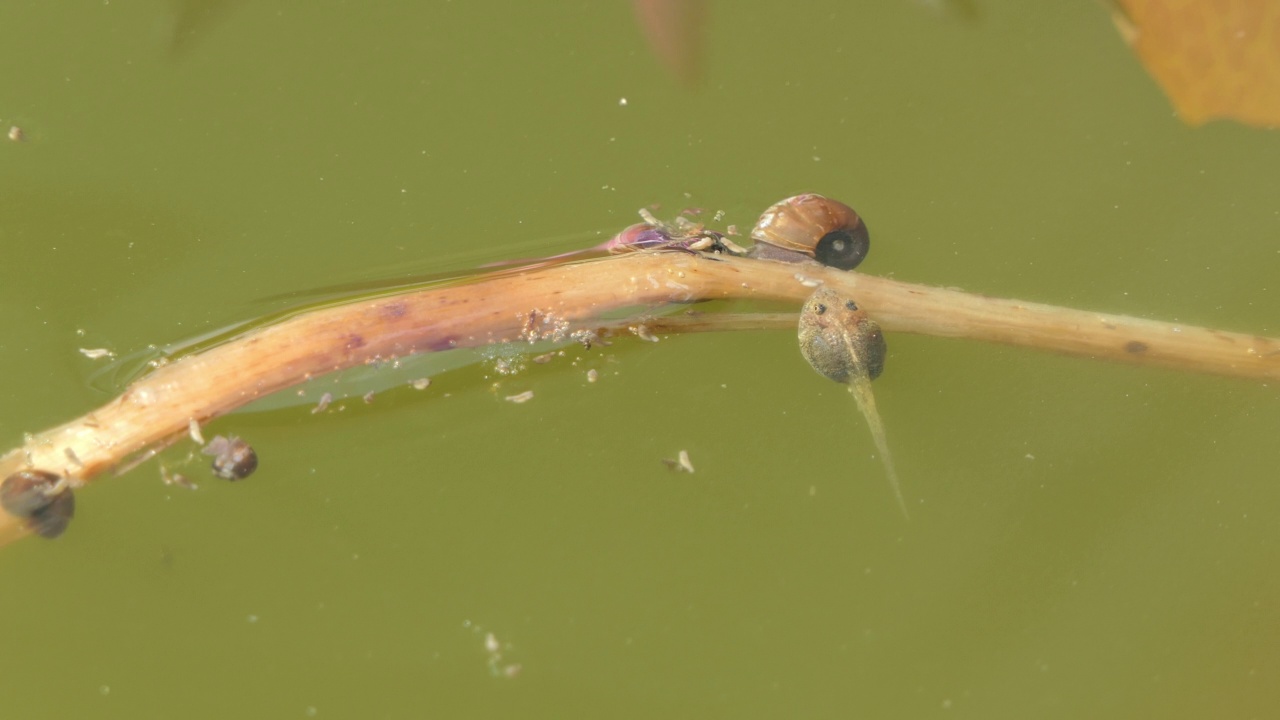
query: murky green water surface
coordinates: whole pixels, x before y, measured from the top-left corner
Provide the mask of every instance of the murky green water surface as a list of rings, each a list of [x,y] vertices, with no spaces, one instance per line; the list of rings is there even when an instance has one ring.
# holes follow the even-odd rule
[[[503,378],[484,365],[438,375],[428,391],[401,388],[315,416],[305,406],[225,417],[206,430],[249,437],[263,458],[258,475],[235,486],[193,472],[199,491],[163,486],[154,463],[82,491],[73,528],[56,543],[25,541],[0,550],[0,699],[5,717],[1214,717],[1271,715],[1280,696],[1278,393],[1261,384],[1130,368],[971,343],[890,334],[889,368],[875,387],[913,515],[904,523],[848,393],[809,370],[790,331],[626,342]],[[705,40],[705,77],[685,89],[649,54],[628,5],[229,2],[56,4],[9,2],[0,8],[0,122],[23,126],[28,142],[0,144],[0,391],[4,445],[106,402],[79,347],[128,352],[185,339],[280,307],[261,298],[355,280],[574,248],[632,221],[639,206],[723,208],[729,222],[748,227],[766,204],[804,189],[825,192],[858,207],[875,238],[865,271],[990,294],[1279,335],[1280,135],[1219,123],[1195,130],[1182,126],[1096,4],[980,2],[976,19],[920,3],[716,4]],[[688,449],[697,474],[671,474],[660,461]],[[537,396],[522,406],[500,399],[527,389]]]

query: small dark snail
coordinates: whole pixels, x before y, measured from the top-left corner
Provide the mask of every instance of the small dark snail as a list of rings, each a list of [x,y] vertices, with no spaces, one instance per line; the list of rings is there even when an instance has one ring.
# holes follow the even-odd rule
[[[74,497],[70,487],[61,477],[49,472],[35,469],[16,472],[0,483],[0,507],[11,514],[26,519],[27,528],[45,538],[56,538],[65,531],[74,515],[75,508]]]
[[[883,423],[876,408],[870,382],[882,373],[887,349],[886,342],[878,325],[852,300],[827,287],[820,287],[807,300],[801,311],[798,331],[800,350],[812,367],[825,377],[848,386],[868,424],[892,488],[904,515],[908,514],[905,502],[887,443]]]
[[[810,193],[791,197],[774,204],[762,214],[750,236],[756,243],[748,255],[752,257],[790,262],[814,260],[824,265],[844,270],[852,269],[862,262],[869,250],[869,231],[856,212],[844,204],[817,194]]]
[[[258,465],[258,458],[253,448],[241,438],[234,436],[228,438],[220,435],[212,438],[202,450],[203,454],[214,456],[210,466],[215,476],[234,481],[244,479],[254,472]]]

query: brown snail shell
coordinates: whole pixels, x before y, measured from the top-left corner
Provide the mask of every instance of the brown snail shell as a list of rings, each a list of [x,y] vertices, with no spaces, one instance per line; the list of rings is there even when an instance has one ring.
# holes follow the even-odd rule
[[[764,211],[750,235],[756,244],[750,253],[752,257],[793,262],[811,259],[824,265],[844,270],[854,269],[865,257],[869,249],[869,232],[855,210],[840,202],[817,194],[809,193],[791,197],[776,203]]]

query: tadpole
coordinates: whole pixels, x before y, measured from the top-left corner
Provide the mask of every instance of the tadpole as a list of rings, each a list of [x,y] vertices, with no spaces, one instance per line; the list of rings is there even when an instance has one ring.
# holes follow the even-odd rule
[[[885,436],[884,426],[877,410],[870,382],[883,372],[887,346],[880,328],[855,301],[827,287],[820,287],[808,299],[801,310],[798,333],[801,353],[816,371],[835,382],[846,384],[867,422],[891,485],[904,516],[910,517]]]

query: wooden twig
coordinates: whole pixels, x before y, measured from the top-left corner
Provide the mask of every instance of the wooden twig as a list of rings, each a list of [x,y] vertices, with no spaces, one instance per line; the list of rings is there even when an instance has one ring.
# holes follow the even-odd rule
[[[169,362],[134,382],[118,398],[74,421],[27,437],[23,445],[0,457],[0,479],[25,468],[53,472],[78,486],[113,468],[128,467],[187,434],[192,420],[201,425],[264,396],[334,371],[426,352],[513,342],[589,340],[601,329],[636,326],[639,321],[608,321],[601,319],[629,308],[642,310],[713,299],[760,299],[799,304],[822,282],[859,301],[887,332],[905,332],[997,342],[1097,359],[1262,380],[1280,378],[1280,340],[982,296],[821,267],[678,252],[647,252],[478,277],[468,282],[349,302],[302,313],[245,333],[222,344]],[[749,316],[677,315],[644,319],[647,333],[795,327],[794,313]],[[23,520],[0,512],[0,545],[24,533]]]

